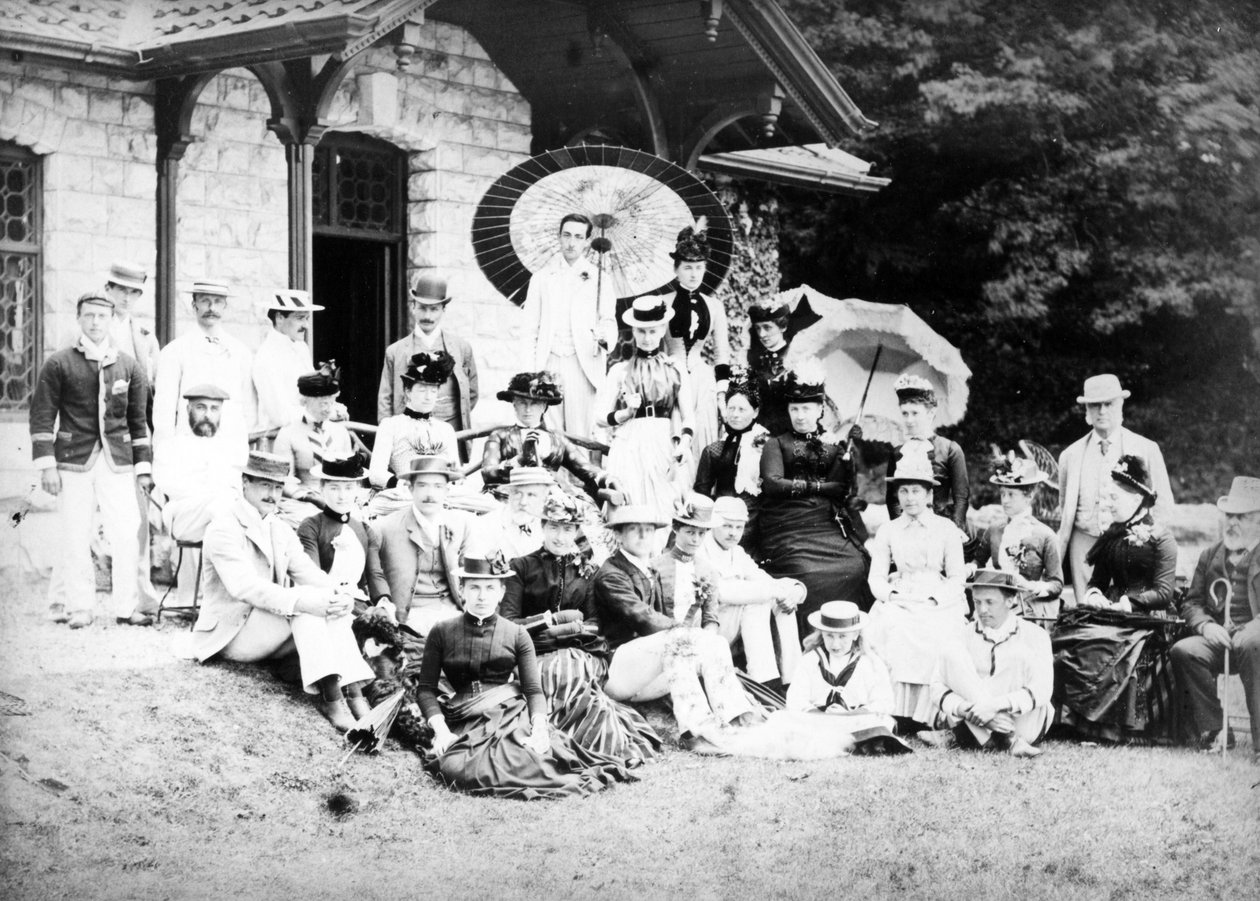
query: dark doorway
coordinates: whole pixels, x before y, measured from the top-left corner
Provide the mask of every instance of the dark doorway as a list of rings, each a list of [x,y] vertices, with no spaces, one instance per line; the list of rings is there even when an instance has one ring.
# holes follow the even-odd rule
[[[315,361],[335,359],[342,370],[341,400],[347,407],[352,421],[376,424],[376,399],[386,346],[405,321],[404,213],[406,208],[404,155],[390,144],[364,136],[336,133],[327,135],[317,147],[312,167],[313,245],[313,300],[327,309],[316,315],[313,341]]]

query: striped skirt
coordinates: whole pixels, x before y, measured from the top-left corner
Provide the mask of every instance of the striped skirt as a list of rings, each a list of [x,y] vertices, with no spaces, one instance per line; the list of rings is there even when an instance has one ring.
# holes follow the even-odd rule
[[[637,710],[610,698],[601,688],[607,672],[607,665],[602,659],[578,648],[561,648],[539,656],[538,661],[543,691],[552,705],[549,720],[552,727],[569,735],[574,743],[592,752],[626,761],[651,759],[661,747],[661,739]]]

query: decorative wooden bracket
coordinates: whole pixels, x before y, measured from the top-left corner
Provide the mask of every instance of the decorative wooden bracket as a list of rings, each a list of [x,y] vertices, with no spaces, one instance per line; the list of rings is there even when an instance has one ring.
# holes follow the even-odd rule
[[[706,38],[711,42],[716,42],[718,35],[718,29],[723,13],[723,0],[701,0],[701,16],[704,21]]]

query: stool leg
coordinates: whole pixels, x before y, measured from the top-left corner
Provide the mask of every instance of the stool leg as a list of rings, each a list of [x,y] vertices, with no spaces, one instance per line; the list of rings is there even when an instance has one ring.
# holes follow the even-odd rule
[[[183,546],[178,546],[177,551],[177,558],[173,573],[172,583],[163,594],[159,602],[156,614],[156,623],[160,624],[161,620],[161,616],[167,599],[172,590],[176,590],[178,583],[178,575],[181,567],[184,550]]]
[[[193,615],[190,619],[190,631],[195,625],[199,611],[199,598],[201,578],[203,569],[204,559],[204,549],[198,549],[198,557],[196,581],[194,586],[193,605],[192,609]]]

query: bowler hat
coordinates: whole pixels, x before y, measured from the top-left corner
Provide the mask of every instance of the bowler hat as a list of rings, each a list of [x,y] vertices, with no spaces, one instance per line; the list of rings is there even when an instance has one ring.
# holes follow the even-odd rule
[[[434,455],[420,455],[412,458],[407,465],[407,469],[397,475],[399,479],[411,479],[417,476],[431,474],[442,475],[449,481],[459,478],[459,474],[452,470],[446,458]]]
[[[189,400],[198,399],[202,399],[224,401],[230,399],[230,395],[223,389],[219,386],[207,383],[202,383],[189,388],[183,392],[182,397]]]
[[[651,294],[634,298],[630,308],[622,314],[622,319],[625,324],[632,327],[649,327],[665,325],[671,321],[674,315],[670,295],[656,294]]]
[[[818,610],[808,615],[807,619],[811,627],[821,632],[844,633],[862,630],[864,617],[857,605],[850,601],[826,601]]]
[[[259,479],[281,483],[285,482],[290,477],[292,464],[290,458],[273,454],[256,451],[250,451],[246,465],[243,470],[244,474]]]
[[[446,280],[438,276],[426,273],[416,277],[409,292],[410,299],[414,302],[424,305],[440,305],[449,302],[452,298],[447,292],[448,288]]]
[[[1241,476],[1237,476],[1233,480],[1229,494],[1219,498],[1217,503],[1218,509],[1227,514],[1243,514],[1260,511],[1260,478]]]
[[[675,524],[694,527],[702,529],[711,529],[713,524],[714,500],[694,492],[689,492],[682,498],[676,501],[672,518]]]
[[[1116,375],[1107,373],[1089,377],[1085,380],[1082,395],[1077,397],[1077,404],[1105,403],[1120,398],[1130,398],[1131,392],[1122,388],[1120,381]]]
[[[625,505],[614,508],[608,516],[605,524],[612,529],[619,526],[636,524],[649,525],[659,529],[666,525],[651,507],[644,505]]]
[[[147,279],[147,274],[144,269],[137,264],[124,261],[116,261],[111,264],[106,284],[114,284],[127,288],[142,290]]]

